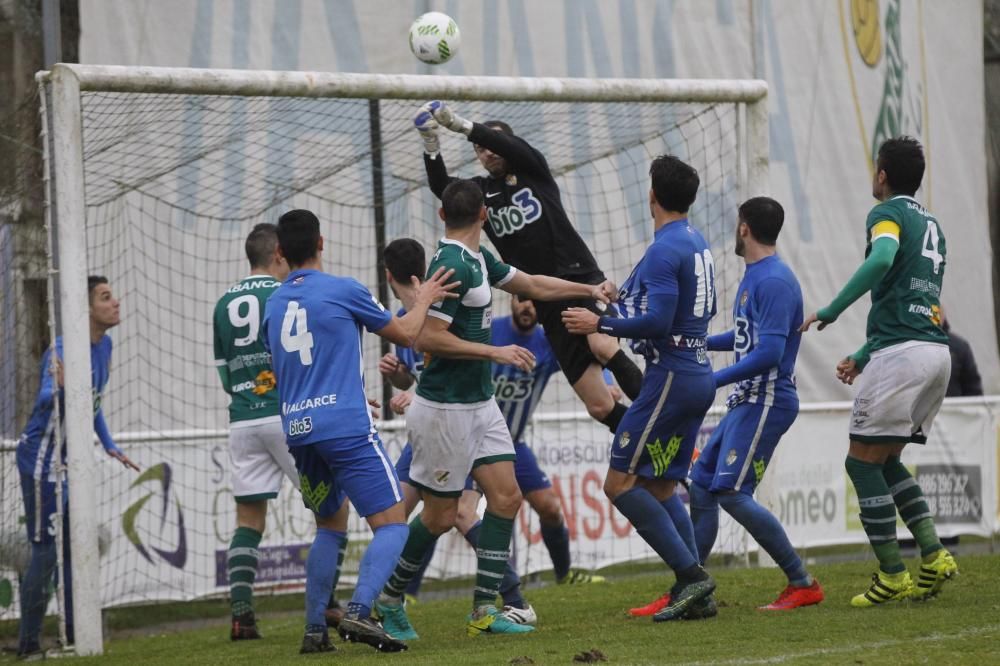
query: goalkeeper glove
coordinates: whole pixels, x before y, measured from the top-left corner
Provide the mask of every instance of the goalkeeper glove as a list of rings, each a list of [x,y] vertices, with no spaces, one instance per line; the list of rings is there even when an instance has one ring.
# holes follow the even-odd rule
[[[473,126],[472,122],[455,114],[444,102],[436,101],[432,101],[427,105],[434,118],[441,125],[455,132],[461,133],[467,136],[471,133]]]
[[[437,155],[440,151],[438,132],[439,125],[433,116],[430,108],[432,103],[423,105],[414,119],[414,125],[423,140],[425,153],[433,157]]]

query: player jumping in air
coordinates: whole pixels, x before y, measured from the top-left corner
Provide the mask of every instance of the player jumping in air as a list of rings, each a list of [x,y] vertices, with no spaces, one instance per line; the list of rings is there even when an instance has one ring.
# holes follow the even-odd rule
[[[788,586],[773,603],[760,607],[765,610],[786,610],[822,602],[823,590],[807,571],[775,516],[752,497],[779,441],[797,416],[799,405],[794,379],[794,366],[800,342],[803,311],[801,290],[793,272],[777,255],[776,243],[785,215],[780,203],[767,197],[755,197],[740,205],[737,225],[736,254],[744,258],[747,267],[733,306],[734,330],[708,338],[709,351],[735,351],[736,363],[715,372],[716,387],[734,384],[727,402],[729,410],[713,433],[694,466],[689,491],[692,517],[700,561],[707,561],[718,532],[719,505],[749,532],[788,576]]]
[[[669,604],[652,616],[655,622],[708,615],[706,598],[715,590],[715,580],[700,566],[690,516],[674,493],[676,484],[686,477],[699,428],[714,399],[715,385],[706,350],[707,327],[716,310],[713,257],[704,238],[689,222],[687,213],[697,194],[699,179],[696,170],[672,156],[660,156],[652,161],[649,204],[654,223],[654,240],[621,289],[619,301],[622,318],[600,316],[585,308],[569,308],[562,316],[570,333],[589,334],[598,331],[632,340],[632,348],[647,359],[641,392],[620,423],[611,444],[609,468],[603,487],[607,496],[676,575]]]
[[[870,290],[872,294],[864,346],[837,364],[837,378],[850,385],[861,375],[849,430],[850,442],[845,465],[859,498],[860,518],[880,565],[869,589],[850,600],[854,607],[868,607],[905,598],[925,599],[934,596],[959,569],[952,556],[942,545],[921,488],[899,458],[907,442],[924,443],[947,390],[951,363],[946,332],[941,328],[940,297],[946,261],[946,242],[936,217],[913,198],[920,186],[925,166],[923,148],[914,138],[905,136],[888,140],[880,146],[874,170],[873,195],[880,202],[869,212],[866,223],[866,260],[830,304],[806,318],[801,328],[803,332],[818,320],[820,330],[834,322],[845,309]],[[896,532],[896,510],[920,546],[922,561],[916,587],[902,560]]]
[[[213,320],[215,363],[224,389],[231,397],[229,446],[232,469],[232,485],[236,506],[237,528],[231,541],[227,558],[231,600],[231,640],[260,639],[253,608],[253,586],[258,568],[259,546],[265,527],[268,499],[276,499],[284,476],[299,488],[299,475],[287,446],[279,412],[278,390],[268,354],[259,335],[266,301],[288,274],[288,265],[278,252],[277,228],[271,223],[262,223],[255,226],[245,241],[245,252],[250,265],[250,275],[229,288],[216,305]],[[323,526],[338,543],[338,567],[334,577],[333,588],[346,550],[349,505],[345,502],[327,525]]]
[[[412,344],[423,325],[430,303],[444,300],[455,283],[445,284],[451,273],[442,269],[419,287],[415,307],[402,318],[393,317],[358,281],[321,272],[324,242],[316,215],[304,209],[284,213],[278,221],[278,247],[291,272],[266,303],[263,329],[265,345],[270,351],[278,388],[286,440],[296,464],[304,505],[315,513],[319,526],[306,563],[306,626],[301,652],[331,651],[325,616],[339,552],[334,518],[346,495],[374,532],[361,562],[355,592],[338,629],[343,638],[366,643],[381,651],[400,651],[407,646],[386,633],[371,616],[372,601],[390,574],[407,537],[401,490],[394,470],[382,446],[365,397],[362,351],[362,327],[397,344]]]
[[[439,149],[438,128],[443,127],[467,136],[488,175],[472,178],[483,193],[487,210],[486,234],[505,262],[527,273],[553,276],[580,283],[596,285],[605,279],[592,254],[569,220],[563,206],[558,186],[543,155],[520,137],[515,136],[510,126],[500,120],[479,124],[460,117],[442,102],[433,101],[423,107],[414,122],[424,141],[424,160],[430,188],[440,198],[446,186],[455,179],[449,176]],[[634,400],[642,382],[641,372],[613,338],[595,333],[584,338],[568,334],[560,318],[561,311],[570,306],[596,307],[592,300],[536,303],[538,317],[563,372],[591,416],[615,431],[626,407],[611,398],[601,374],[602,365],[613,373],[624,393]]]

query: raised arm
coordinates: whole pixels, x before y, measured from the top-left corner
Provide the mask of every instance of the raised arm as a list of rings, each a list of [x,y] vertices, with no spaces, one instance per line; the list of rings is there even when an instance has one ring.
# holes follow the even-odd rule
[[[418,343],[420,349],[436,356],[464,360],[486,360],[503,365],[513,365],[527,372],[533,369],[535,361],[533,354],[528,350],[516,345],[501,347],[464,340],[455,335],[448,330],[451,322],[436,316],[431,316],[419,334]]]
[[[438,134],[439,126],[430,109],[431,102],[421,107],[413,122],[416,129],[420,135],[424,145],[424,164],[429,186],[432,192],[440,199],[445,188],[453,181],[458,179],[449,176],[443,158],[440,153],[440,147]]]
[[[441,267],[428,280],[421,284],[415,276],[411,277],[416,288],[416,300],[413,308],[402,317],[393,316],[387,324],[374,332],[381,337],[401,346],[413,347],[416,343],[418,335],[426,320],[428,310],[432,304],[448,298],[457,298],[459,294],[451,293],[461,283],[448,281],[455,271]]]
[[[612,282],[606,281],[598,285],[593,285],[573,282],[549,276],[528,274],[522,271],[515,271],[507,281],[497,285],[505,291],[533,300],[545,301],[583,299],[593,299],[604,303],[608,303],[617,298],[617,289]]]

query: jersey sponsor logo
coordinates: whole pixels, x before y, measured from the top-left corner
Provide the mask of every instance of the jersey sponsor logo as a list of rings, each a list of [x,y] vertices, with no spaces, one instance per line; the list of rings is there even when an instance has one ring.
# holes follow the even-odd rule
[[[292,403],[283,402],[282,406],[282,410],[285,415],[309,409],[335,405],[337,400],[337,394],[333,393],[308,398]]]
[[[253,280],[249,282],[242,282],[231,287],[227,292],[229,294],[238,293],[246,291],[269,288],[276,288],[280,286],[280,283],[272,279],[262,279],[258,280]]]
[[[936,298],[940,296],[941,287],[937,284],[929,280],[913,277],[911,277],[910,286],[910,291],[916,291],[933,294]]]
[[[543,211],[542,205],[529,188],[521,188],[511,198],[513,205],[496,208],[488,208],[487,218],[494,232],[498,236],[511,235],[541,218]]]
[[[274,373],[270,370],[264,370],[259,373],[255,379],[252,390],[255,395],[261,396],[275,389],[276,385],[276,379]]]
[[[908,313],[922,315],[928,317],[935,326],[941,326],[941,320],[940,307],[937,305],[933,305],[929,307],[917,304],[911,304],[908,309]]]
[[[301,419],[293,419],[288,422],[288,436],[293,437],[307,434],[312,431],[313,427],[311,417],[306,416]]]
[[[255,382],[251,380],[236,384],[231,386],[231,393],[239,393],[244,391],[253,389],[255,386]]]
[[[503,193],[501,192],[491,192],[485,194],[485,198],[489,199],[499,195]]]
[[[263,365],[270,365],[271,357],[268,352],[259,352],[255,353],[238,355],[227,361],[228,369],[232,372],[239,370],[245,367],[253,367]]]
[[[494,379],[495,396],[498,401],[509,402],[522,402],[527,399],[531,395],[534,382],[534,378],[530,376],[520,377],[511,377],[504,375],[500,375]]]

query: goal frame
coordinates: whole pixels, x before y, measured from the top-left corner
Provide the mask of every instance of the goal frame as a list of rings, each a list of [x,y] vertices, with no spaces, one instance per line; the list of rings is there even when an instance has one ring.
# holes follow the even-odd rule
[[[57,233],[58,306],[62,331],[89,331],[89,309],[85,284],[87,275],[86,208],[84,173],[81,92],[102,92],[380,99],[422,99],[593,102],[732,103],[745,107],[745,114],[737,113],[737,146],[741,197],[768,194],[769,144],[767,96],[768,86],[764,80],[688,79],[609,79],[402,75],[139,67],[57,64],[50,71],[38,72],[37,82],[50,85],[51,142],[46,141],[46,153],[54,188],[49,218],[50,233]],[[103,653],[97,524],[96,463],[93,453],[93,424],[90,355],[86,336],[69,334],[63,338],[65,415],[69,490],[74,506],[70,529],[76,653],[84,656]]]

